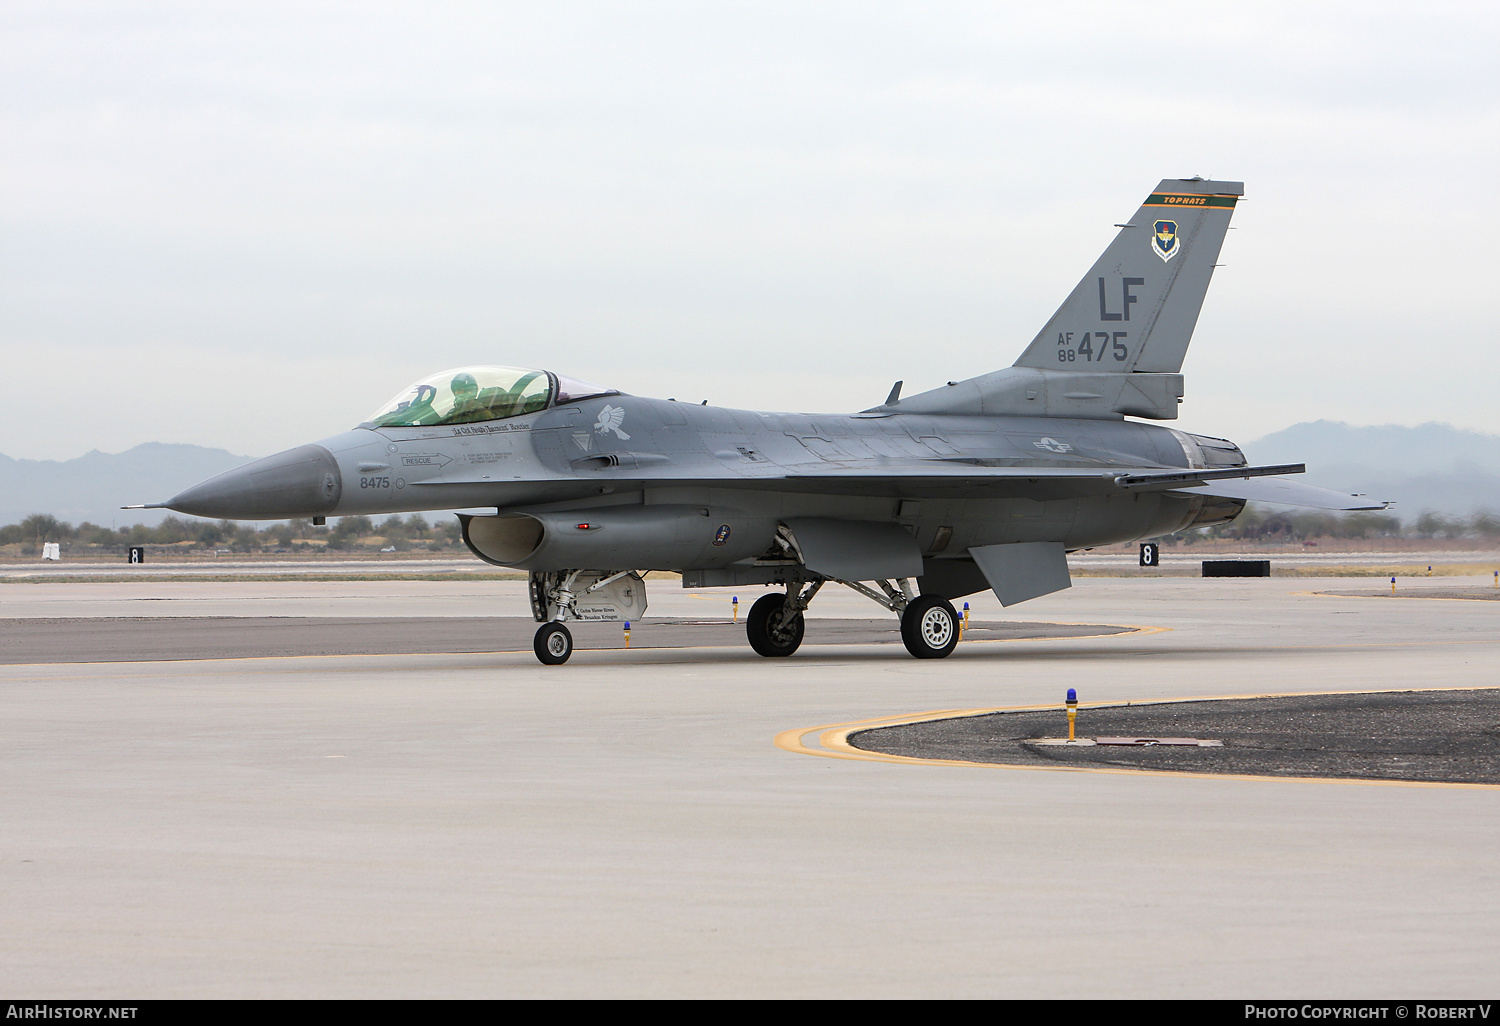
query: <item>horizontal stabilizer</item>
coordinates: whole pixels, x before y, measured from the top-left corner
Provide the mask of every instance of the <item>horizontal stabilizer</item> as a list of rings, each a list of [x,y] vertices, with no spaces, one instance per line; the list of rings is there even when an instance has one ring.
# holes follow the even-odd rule
[[[1389,503],[1371,500],[1365,496],[1352,495],[1303,483],[1268,477],[1249,480],[1217,481],[1198,487],[1176,488],[1172,491],[1260,502],[1343,511],[1377,511],[1389,508]]]
[[[1189,485],[1201,482],[1252,478],[1305,472],[1305,464],[1257,467],[1239,467],[1210,470],[1190,470],[1167,472],[1149,472],[1122,476],[1116,480],[1118,485],[1129,490],[1160,490],[1180,484]]]

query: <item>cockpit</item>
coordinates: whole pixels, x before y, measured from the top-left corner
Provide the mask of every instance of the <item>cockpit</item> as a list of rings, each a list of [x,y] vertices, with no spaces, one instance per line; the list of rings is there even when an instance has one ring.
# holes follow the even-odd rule
[[[592,397],[619,394],[617,390],[540,370],[498,366],[475,366],[444,371],[422,380],[399,393],[375,412],[362,427],[416,427],[474,423],[509,418],[540,411],[552,406]]]

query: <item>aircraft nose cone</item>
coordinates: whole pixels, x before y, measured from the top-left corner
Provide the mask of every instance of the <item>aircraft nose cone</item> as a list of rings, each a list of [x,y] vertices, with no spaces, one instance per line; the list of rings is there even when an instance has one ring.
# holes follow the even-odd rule
[[[279,519],[325,515],[336,507],[341,495],[342,485],[338,464],[329,450],[319,445],[309,444],[279,453],[224,473],[186,490],[164,504],[169,509],[196,516],[224,519]]]

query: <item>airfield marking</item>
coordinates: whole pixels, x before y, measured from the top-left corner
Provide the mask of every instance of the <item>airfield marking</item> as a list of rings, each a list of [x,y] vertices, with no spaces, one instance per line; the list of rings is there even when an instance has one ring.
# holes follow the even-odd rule
[[[778,733],[773,740],[775,746],[791,753],[828,758],[927,766],[948,766],[993,769],[1138,775],[1248,781],[1282,781],[1308,783],[1500,790],[1500,784],[1432,781],[1406,781],[1359,778],[1207,773],[1188,771],[1143,769],[1138,768],[994,763],[954,759],[931,759],[872,752],[854,747],[847,739],[850,734],[863,730],[1009,712],[1030,712],[1059,709],[1057,702],[1044,704],[976,709],[942,710],[911,714],[902,714],[807,728],[795,728]],[[1271,698],[1309,697],[1435,691],[1492,690],[1492,686],[1480,685],[1459,687],[1395,688],[1354,691],[1271,693],[1224,696],[1200,696],[1128,702],[1124,706],[1137,707],[1198,702],[1231,701]],[[1078,708],[1120,708],[1123,704],[1117,701],[1079,703]],[[816,733],[818,748],[810,747],[804,739]]]

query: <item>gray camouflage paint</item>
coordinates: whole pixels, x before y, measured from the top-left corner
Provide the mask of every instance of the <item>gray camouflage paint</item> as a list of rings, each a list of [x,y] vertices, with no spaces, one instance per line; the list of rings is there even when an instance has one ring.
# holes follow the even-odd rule
[[[849,415],[752,412],[613,394],[505,420],[437,427],[361,428],[245,466],[188,490],[164,505],[180,512],[239,520],[494,508],[500,519],[465,516],[465,538],[481,558],[534,571],[656,569],[690,572],[684,583],[733,584],[780,580],[788,567],[766,565],[779,526],[802,518],[901,526],[923,558],[923,589],[957,598],[986,586],[968,551],[982,546],[1047,542],[1068,550],[1128,541],[1232,519],[1250,497],[1344,509],[1377,505],[1276,479],[1121,484],[1121,477],[1171,470],[1243,467],[1245,459],[1235,445],[1125,418],[1174,419],[1182,391],[1182,362],[1242,183],[1163,180],[1012,367]]]

